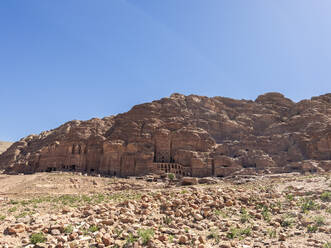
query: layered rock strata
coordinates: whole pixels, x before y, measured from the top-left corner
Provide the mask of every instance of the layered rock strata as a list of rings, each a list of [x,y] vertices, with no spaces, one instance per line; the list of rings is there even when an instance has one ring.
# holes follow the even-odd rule
[[[168,98],[134,106],[131,110],[125,113],[100,119],[95,118],[87,121],[71,121],[55,129],[26,137],[15,143],[4,153],[0,155],[0,169],[6,169],[6,173],[28,173],[59,170],[76,171],[114,176],[134,176],[152,173],[173,173],[179,176],[217,176],[222,177],[234,174],[247,174],[279,172],[314,172],[331,170],[331,93],[294,103],[279,93],[269,93],[259,96],[255,101],[247,100],[238,100],[222,97],[208,97],[193,95],[187,96],[175,93]]]

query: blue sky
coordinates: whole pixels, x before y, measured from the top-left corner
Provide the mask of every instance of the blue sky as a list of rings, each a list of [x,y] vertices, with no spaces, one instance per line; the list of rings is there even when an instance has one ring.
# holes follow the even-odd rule
[[[212,96],[226,96],[241,99],[254,99],[260,94],[271,91],[278,91],[295,101],[326,93],[331,92],[331,1],[325,0],[147,0],[1,0],[0,5],[0,105],[1,109],[0,140],[15,141],[29,134],[53,128],[72,119],[87,119],[106,116],[127,111],[134,105],[168,96],[174,92]]]

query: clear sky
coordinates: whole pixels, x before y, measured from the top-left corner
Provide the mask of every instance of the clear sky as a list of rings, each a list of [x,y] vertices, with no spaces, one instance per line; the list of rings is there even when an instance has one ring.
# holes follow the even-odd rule
[[[0,0],[0,140],[15,141],[29,134],[47,130],[73,119],[87,119],[106,116],[127,111],[134,105],[168,96],[174,92],[212,96],[224,96],[241,99],[254,99],[260,94],[271,91],[278,91],[295,101],[326,93],[331,92],[331,0],[325,0],[55,0]]]

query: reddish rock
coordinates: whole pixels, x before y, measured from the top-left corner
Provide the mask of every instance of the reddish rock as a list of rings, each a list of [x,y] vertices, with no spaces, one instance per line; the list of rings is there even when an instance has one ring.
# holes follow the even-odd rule
[[[214,176],[224,177],[234,174],[276,173],[293,171],[308,172],[329,171],[331,166],[331,93],[294,103],[279,93],[268,93],[258,97],[255,101],[247,100],[238,100],[222,97],[207,98],[203,96],[174,94],[167,98],[135,106],[126,113],[99,119],[95,118],[87,121],[70,121],[55,129],[36,135],[30,135],[13,144],[7,151],[0,155],[0,169],[6,169],[6,173],[28,173],[59,170],[120,176],[173,173],[178,177],[187,176],[201,177]]]
[[[184,185],[197,185],[198,183],[198,179],[194,177],[183,177],[181,180],[181,184]]]
[[[178,240],[179,244],[186,244],[187,242],[188,241],[186,236],[182,235],[179,237],[179,242]]]
[[[109,234],[105,234],[102,238],[103,244],[107,246],[111,245],[112,243],[112,239],[110,235]]]
[[[12,235],[16,235],[16,234],[24,232],[26,228],[25,229],[25,225],[21,224],[17,224],[6,228],[4,232],[4,234]]]

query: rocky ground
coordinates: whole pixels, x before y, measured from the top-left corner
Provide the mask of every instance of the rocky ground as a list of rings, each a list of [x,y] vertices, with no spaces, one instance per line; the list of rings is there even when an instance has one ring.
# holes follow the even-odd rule
[[[5,247],[200,247],[240,247],[244,248],[255,247],[331,247],[331,174],[305,176],[294,174],[272,175],[246,178],[218,179],[209,178],[201,180],[190,178],[183,180],[187,185],[183,186],[181,181],[171,180],[173,176],[162,180],[152,176],[148,177],[127,179],[95,177],[66,173],[38,173],[40,174],[9,176],[0,174],[0,246]]]

